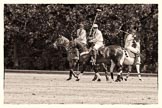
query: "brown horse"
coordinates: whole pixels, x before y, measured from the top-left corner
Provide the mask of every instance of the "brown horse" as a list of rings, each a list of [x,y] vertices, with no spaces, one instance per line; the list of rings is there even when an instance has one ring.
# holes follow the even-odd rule
[[[130,56],[127,50],[126,50],[120,46],[116,45],[109,45],[111,46],[101,47],[98,51],[97,53],[94,49],[92,52],[93,53],[95,53],[97,55],[96,58],[96,64],[100,64],[104,67],[105,71],[106,80],[108,80],[107,74],[108,74],[106,66],[106,64],[110,62],[111,60],[111,65],[110,69],[111,79],[114,80],[113,76],[113,72],[115,65],[117,68],[118,73],[117,75],[117,79],[114,81],[118,82],[122,80],[123,80],[122,73],[123,65],[127,65],[129,69],[129,70],[125,79],[126,81],[128,77],[133,65],[136,65],[136,69],[138,73],[139,80],[143,80],[141,78],[140,71],[140,67],[139,69],[140,65],[139,64],[135,64],[135,57],[130,57]],[[93,68],[95,69],[95,73],[96,73],[93,80],[96,80],[98,77],[100,80],[100,76],[97,69]],[[91,54],[93,55],[95,54]],[[80,78],[79,76],[78,78]]]
[[[110,46],[104,46],[100,48],[99,49],[98,51],[94,50],[91,50],[90,55],[96,55],[96,63],[94,64],[97,64],[93,66],[95,73],[95,77],[94,75],[93,81],[97,80],[95,79],[101,80],[100,75],[98,71],[98,66],[99,64],[102,68],[103,66],[103,68],[105,72],[106,81],[110,80],[109,79],[108,74],[107,65],[109,65],[112,63],[110,62],[116,63],[117,68],[121,69],[121,67],[120,63],[117,62],[120,60],[120,56],[122,55],[122,48],[120,46],[112,45]],[[113,71],[110,71],[111,79],[114,80],[113,73]],[[83,75],[81,74],[78,75],[78,81],[80,77],[79,75]]]
[[[91,58],[89,59],[91,60],[93,55],[97,56],[95,57],[96,59],[96,63],[91,65],[92,66],[94,71],[95,71],[95,75],[93,79],[91,80],[94,81],[96,80],[101,81],[100,75],[98,69],[99,65],[101,67],[103,67],[105,73],[106,81],[108,81],[109,80],[107,66],[107,65],[111,64],[110,63],[109,48],[108,47],[104,47],[104,46],[100,48],[99,49],[98,51],[94,50],[95,49],[90,50],[89,54]],[[80,79],[84,71],[81,71],[79,75],[78,74],[78,79],[76,80],[80,80]],[[113,76],[112,75],[114,74],[111,73],[112,78]]]
[[[94,65],[93,67],[90,62],[91,56],[89,52],[89,50],[86,46],[79,42],[74,40],[70,41],[65,37],[60,35],[53,44],[54,48],[58,48],[60,46],[65,48],[67,52],[67,56],[68,54],[67,58],[69,62],[70,71],[69,74],[69,78],[66,80],[71,80],[73,75],[76,79],[77,77],[77,81],[79,81],[82,74],[85,70],[87,66],[87,65],[91,65],[93,70],[95,71],[96,75],[97,77],[98,75],[98,81],[100,81],[101,80],[98,71],[97,72],[95,67],[94,69]],[[78,64],[81,65],[82,65],[82,69],[79,75],[78,77],[74,72],[74,67],[75,69]],[[79,57],[78,55],[79,53]]]
[[[104,57],[102,58],[107,58],[111,59],[111,68],[110,66],[111,79],[113,79],[113,71],[115,66],[117,66],[117,71],[119,71],[117,75],[117,79],[115,81],[117,82],[123,80],[122,73],[123,73],[122,69],[123,71],[123,65],[127,65],[129,70],[128,71],[127,75],[126,76],[125,80],[127,80],[131,71],[133,65],[137,66],[136,67],[137,73],[138,73],[138,77],[141,82],[142,79],[140,73],[140,64],[136,64],[135,61],[135,56],[133,57],[131,57],[129,51],[126,50],[120,46],[114,45],[109,45],[111,46],[107,46],[102,49],[103,48],[99,49],[100,54],[101,52]],[[104,62],[104,60],[101,60],[99,57],[101,56],[97,57],[97,62],[99,62],[105,63],[106,61]]]
[[[72,77],[73,76],[77,78],[77,77],[73,70],[76,66],[78,61],[78,58],[75,58],[74,54],[75,55],[76,54],[77,56],[78,52],[76,49],[72,50],[70,50],[69,45],[69,41],[70,43],[69,39],[68,39],[65,37],[61,35],[60,34],[53,44],[53,47],[57,49],[61,47],[61,48],[65,48],[67,52],[67,59],[69,62],[70,71],[69,74],[69,78],[66,80],[70,80]]]

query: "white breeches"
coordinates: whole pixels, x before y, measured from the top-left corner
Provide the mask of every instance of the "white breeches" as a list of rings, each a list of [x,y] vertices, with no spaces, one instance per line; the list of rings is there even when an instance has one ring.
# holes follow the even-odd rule
[[[98,50],[98,49],[104,45],[104,44],[100,42],[101,43],[96,43],[94,47],[94,49]]]
[[[134,53],[140,53],[140,50],[138,48],[134,48],[134,47],[129,46],[127,47],[126,48],[126,49],[132,51]]]

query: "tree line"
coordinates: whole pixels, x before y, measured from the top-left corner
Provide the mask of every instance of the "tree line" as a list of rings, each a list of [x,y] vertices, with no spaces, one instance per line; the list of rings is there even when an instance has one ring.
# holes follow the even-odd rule
[[[138,34],[141,41],[141,52],[145,58],[144,63],[147,67],[146,71],[147,70],[151,72],[157,68],[158,60],[158,4],[5,4],[4,7],[4,68],[30,69],[63,70],[68,70],[68,63],[66,57],[66,51],[62,49],[61,51],[53,48],[52,44],[60,33],[69,38],[72,36],[75,38],[76,36],[76,32],[79,23],[83,23],[88,34],[92,25],[94,18],[96,14],[96,9],[98,8],[102,10],[99,14],[97,18],[96,22],[99,26],[99,29],[102,31],[105,45],[112,45],[114,44],[124,46],[124,40],[126,33],[119,31],[119,29],[123,31],[128,32],[132,29],[132,25],[138,29]]]

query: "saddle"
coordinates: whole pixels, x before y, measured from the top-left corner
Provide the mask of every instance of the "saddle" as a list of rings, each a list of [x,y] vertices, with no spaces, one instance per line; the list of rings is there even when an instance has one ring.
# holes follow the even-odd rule
[[[97,54],[103,57],[105,56],[104,51],[105,51],[104,46],[103,46],[99,48]]]
[[[136,57],[135,53],[134,53],[129,50],[124,49],[124,50],[126,57],[130,56],[131,58],[135,58]]]

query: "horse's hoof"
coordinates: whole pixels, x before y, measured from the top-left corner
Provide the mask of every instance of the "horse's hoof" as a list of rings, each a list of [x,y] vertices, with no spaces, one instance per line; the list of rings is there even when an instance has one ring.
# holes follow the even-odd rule
[[[92,81],[96,81],[96,79],[92,79]]]
[[[116,78],[115,82],[121,82],[121,80],[117,79]]]
[[[97,77],[95,77],[91,80],[94,81],[98,80],[97,79]]]
[[[102,80],[100,79],[96,80],[99,82]]]
[[[144,80],[140,79],[138,80],[142,81]]]
[[[118,75],[116,80],[114,81],[116,82],[120,82],[122,78],[120,77],[122,76]]]
[[[81,79],[76,79],[76,81],[79,81]]]
[[[67,80],[68,81],[72,79],[70,78],[69,78],[65,80]]]
[[[115,80],[114,79],[110,79],[110,81],[114,82]]]
[[[125,78],[125,81],[127,81],[127,78]]]
[[[106,77],[106,81],[109,81],[109,77]]]

